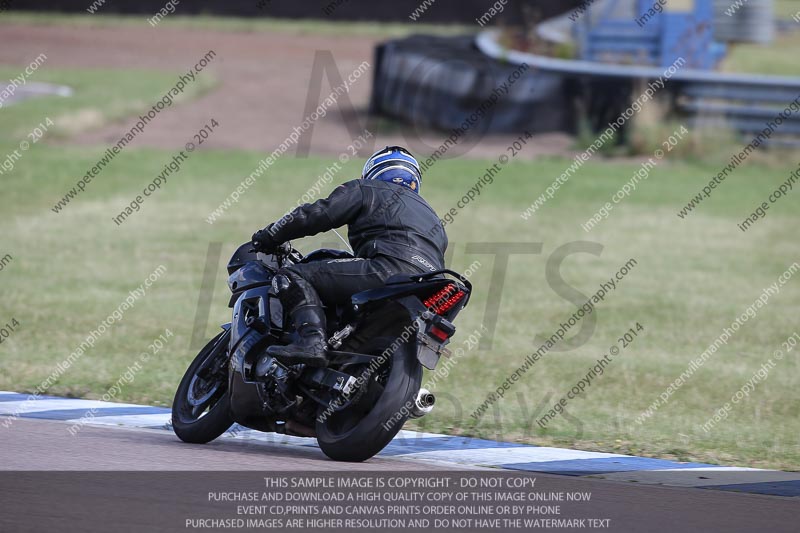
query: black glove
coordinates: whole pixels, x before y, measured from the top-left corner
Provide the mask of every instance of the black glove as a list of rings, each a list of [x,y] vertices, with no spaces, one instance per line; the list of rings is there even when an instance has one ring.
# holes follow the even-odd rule
[[[251,239],[251,243],[255,251],[270,254],[274,253],[281,243],[274,240],[270,231],[269,232],[271,226],[267,226],[267,227],[254,233]]]

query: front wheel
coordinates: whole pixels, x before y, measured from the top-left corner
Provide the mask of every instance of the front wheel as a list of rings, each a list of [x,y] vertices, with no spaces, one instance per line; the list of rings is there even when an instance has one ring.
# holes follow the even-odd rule
[[[315,425],[318,443],[323,452],[333,460],[359,462],[370,458],[382,450],[400,430],[408,417],[408,412],[420,387],[422,378],[422,367],[418,361],[413,345],[403,343],[387,357],[385,362],[368,374],[369,378],[364,386],[364,392],[349,405],[342,410],[326,416],[325,409],[321,408]],[[377,355],[384,353],[387,346],[391,346],[395,339],[387,337],[376,338],[370,349],[365,347],[362,353]],[[351,372],[357,378],[362,372]]]
[[[174,432],[182,441],[190,443],[208,443],[221,435],[234,423],[230,411],[230,399],[227,393],[227,372],[229,331],[224,331],[212,339],[200,352],[193,361],[184,375],[176,392],[172,408],[172,423]]]

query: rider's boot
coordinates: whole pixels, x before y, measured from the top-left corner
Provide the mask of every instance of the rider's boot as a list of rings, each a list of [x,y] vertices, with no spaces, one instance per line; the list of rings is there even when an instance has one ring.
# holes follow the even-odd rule
[[[305,280],[296,276],[283,276],[275,285],[278,289],[278,296],[285,307],[289,312],[295,330],[299,336],[299,340],[286,346],[275,345],[267,348],[267,354],[288,365],[302,364],[319,367],[327,366],[326,316],[320,300],[314,288]]]

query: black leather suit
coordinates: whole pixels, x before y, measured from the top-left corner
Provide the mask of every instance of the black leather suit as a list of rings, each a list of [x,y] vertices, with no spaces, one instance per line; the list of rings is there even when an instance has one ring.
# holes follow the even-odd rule
[[[444,269],[444,253],[448,244],[446,235],[437,215],[424,199],[404,186],[376,180],[355,179],[340,185],[327,198],[300,206],[269,227],[272,240],[279,243],[312,235],[347,225],[349,241],[355,253],[355,258],[328,260],[290,266],[283,270],[291,277],[298,276],[313,286],[325,304],[346,303],[355,292],[382,286],[387,278],[398,273],[418,273]]]

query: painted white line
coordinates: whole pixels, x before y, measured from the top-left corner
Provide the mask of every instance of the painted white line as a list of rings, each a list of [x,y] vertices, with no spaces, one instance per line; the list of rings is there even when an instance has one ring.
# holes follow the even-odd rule
[[[486,466],[496,466],[508,464],[519,464],[535,462],[545,462],[584,459],[589,459],[623,457],[630,457],[616,454],[543,447],[527,446],[525,447],[466,449],[453,449],[421,452],[405,454],[402,457],[442,460],[459,464],[476,464]]]
[[[640,464],[651,460],[620,454],[509,444],[466,437],[402,430],[382,456],[445,465],[459,465],[466,468],[524,465],[533,470],[532,465],[540,464],[543,471],[561,467],[568,471],[570,465],[564,467],[563,462],[576,461],[576,469],[580,470],[582,461],[586,461],[587,476],[620,481],[633,481],[674,486],[709,487],[742,483],[758,483],[800,480],[800,473],[781,472],[740,467],[710,466],[693,466],[689,463],[686,468],[673,468],[674,462],[664,461],[665,468],[642,471]],[[94,408],[94,417],[63,420],[68,425],[79,423],[96,426],[169,431],[170,413],[166,408],[156,408],[132,404],[104,402],[93,400],[54,398],[22,399],[20,394],[0,391],[0,415],[21,416],[51,411],[56,419],[58,411],[87,411]],[[236,424],[219,439],[260,443],[265,445],[299,447],[318,447],[316,439],[256,431]],[[609,460],[634,470],[622,472],[591,474],[592,465],[602,469]],[[139,414],[115,414],[126,409],[157,409],[164,412]],[[16,400],[2,402],[3,396]]]
[[[0,402],[0,415],[10,415],[32,413],[54,410],[62,410],[81,409],[88,410],[94,408],[98,409],[117,408],[141,408],[146,406],[131,404],[113,403],[91,400],[67,399],[57,399],[41,398],[34,400],[28,400],[4,402]]]
[[[661,484],[671,486],[696,487],[710,487],[722,485],[762,483],[800,480],[800,473],[785,472],[734,467],[720,467],[718,468],[707,468],[643,471],[632,471],[593,475],[593,477],[611,480],[639,482],[649,484]]]
[[[119,426],[139,428],[155,428],[162,425],[166,430],[166,426],[170,421],[171,417],[169,413],[157,414],[127,415],[111,416],[97,416],[87,419],[76,418],[65,421],[71,424],[79,424],[83,422],[87,425],[106,426]],[[103,413],[99,409],[97,413]]]

